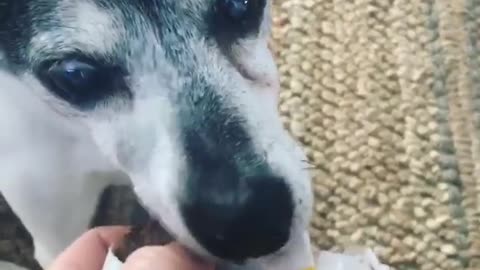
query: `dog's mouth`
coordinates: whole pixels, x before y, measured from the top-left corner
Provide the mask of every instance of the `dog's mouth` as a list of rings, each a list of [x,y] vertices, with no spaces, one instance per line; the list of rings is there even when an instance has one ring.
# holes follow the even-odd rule
[[[122,225],[126,225],[130,227],[130,231],[118,242],[113,245],[112,249],[113,253],[120,261],[124,262],[136,250],[146,246],[163,246],[175,241],[175,239],[162,224],[159,220],[153,217],[143,205],[130,187],[110,187],[105,192],[99,205],[98,213],[91,226],[114,225],[112,224]],[[109,208],[114,209],[114,211],[105,210]]]

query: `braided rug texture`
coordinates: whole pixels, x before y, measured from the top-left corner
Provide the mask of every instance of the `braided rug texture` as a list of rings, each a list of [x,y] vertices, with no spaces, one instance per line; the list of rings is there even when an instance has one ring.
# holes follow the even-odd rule
[[[314,167],[315,211],[311,232],[315,243],[320,247],[328,249],[362,245],[372,248],[384,262],[396,269],[480,269],[480,0],[275,0],[273,6],[274,23],[272,44],[281,74],[282,88],[280,109],[288,128],[303,144]]]

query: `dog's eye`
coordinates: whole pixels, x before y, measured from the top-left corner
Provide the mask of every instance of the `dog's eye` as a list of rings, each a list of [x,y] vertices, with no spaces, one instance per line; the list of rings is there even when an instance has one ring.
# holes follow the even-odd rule
[[[247,13],[248,7],[250,1],[248,0],[219,0],[218,5],[219,9],[231,18],[237,20],[241,19]]]
[[[74,59],[68,59],[42,65],[37,74],[42,83],[52,91],[56,95],[70,103],[82,107],[94,105],[98,101],[111,95],[116,91],[126,89],[118,82],[123,80],[122,72],[118,69],[108,67]]]
[[[77,61],[73,60],[74,61],[67,61],[61,62],[53,66],[49,70],[49,74],[55,86],[68,92],[72,91],[79,92],[84,92],[88,91],[93,86],[97,86],[101,81],[99,77],[99,73],[95,67],[91,65]]]
[[[214,17],[213,28],[217,34],[222,38],[228,38],[232,39],[244,36],[257,30],[262,20],[264,9],[266,5],[266,0],[217,0],[215,8],[216,13]]]

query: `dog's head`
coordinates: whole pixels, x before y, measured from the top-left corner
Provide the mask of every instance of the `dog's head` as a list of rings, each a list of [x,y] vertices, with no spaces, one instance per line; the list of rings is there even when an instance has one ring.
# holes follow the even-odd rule
[[[153,215],[162,221],[172,234],[185,244],[202,253],[222,259],[237,261],[273,254],[285,246],[296,232],[305,230],[308,222],[312,200],[308,173],[305,169],[302,151],[283,128],[277,109],[278,80],[276,68],[267,44],[270,27],[269,1],[264,0],[32,0],[1,0],[0,25],[0,45],[6,55],[8,68],[32,89],[32,93],[42,99],[61,115],[86,126],[100,149],[110,160],[131,177],[136,193]]]

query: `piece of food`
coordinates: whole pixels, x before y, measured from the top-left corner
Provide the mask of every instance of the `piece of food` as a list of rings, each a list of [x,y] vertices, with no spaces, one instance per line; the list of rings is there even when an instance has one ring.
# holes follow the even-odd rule
[[[125,236],[121,242],[116,245],[113,251],[114,255],[122,262],[125,262],[126,258],[132,253],[136,250],[140,248],[145,246],[162,245],[167,245],[174,240],[170,234],[161,226],[159,222],[152,220],[151,219],[148,223],[142,226],[138,225],[133,227],[131,231]]]

